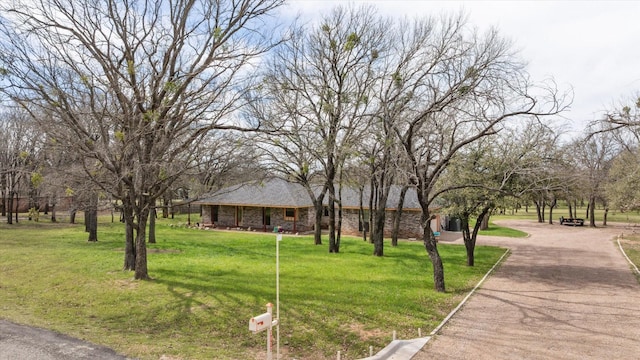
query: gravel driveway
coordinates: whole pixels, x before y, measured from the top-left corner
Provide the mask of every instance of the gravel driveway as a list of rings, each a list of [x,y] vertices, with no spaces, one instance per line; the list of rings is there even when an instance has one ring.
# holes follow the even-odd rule
[[[513,252],[495,273],[452,319],[413,359],[417,360],[442,359],[640,359],[640,285],[612,238],[626,231],[622,226],[611,226],[601,229],[542,224],[524,221],[502,221],[501,225],[519,229],[532,234],[526,239],[484,238],[478,240],[478,245],[489,244],[509,247]]]

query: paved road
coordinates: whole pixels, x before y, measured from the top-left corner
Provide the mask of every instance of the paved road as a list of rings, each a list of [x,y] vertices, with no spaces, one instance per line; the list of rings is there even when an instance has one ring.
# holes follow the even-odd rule
[[[89,343],[47,330],[20,325],[2,320],[0,320],[0,360],[78,360],[82,359],[103,360],[125,360],[126,358],[117,354],[112,350],[107,348]]]
[[[512,253],[497,271],[453,318],[413,359],[417,360],[442,359],[640,359],[640,285],[612,239],[626,229],[619,227],[609,227],[605,229],[591,229],[587,227],[571,227],[524,222],[505,222],[504,225],[517,228],[530,233],[531,237],[524,239],[486,238],[478,243],[502,245],[511,248]]]

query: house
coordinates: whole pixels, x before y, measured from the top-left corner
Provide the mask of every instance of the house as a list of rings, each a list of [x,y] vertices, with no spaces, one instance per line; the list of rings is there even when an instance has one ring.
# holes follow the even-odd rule
[[[315,218],[315,209],[307,191],[302,185],[277,178],[269,178],[263,181],[248,182],[222,189],[194,203],[202,206],[202,216],[201,223],[205,226],[213,226],[223,228],[249,228],[264,231],[282,230],[296,233],[313,231]],[[399,235],[404,238],[422,238],[422,229],[420,223],[421,211],[415,191],[410,188],[405,197]],[[360,205],[360,195],[356,189],[348,188],[342,190],[343,218],[342,233],[356,235],[361,233],[363,226],[359,219]],[[385,228],[386,236],[390,236],[393,218],[400,195],[400,186],[391,188],[387,205],[387,212]],[[440,230],[440,218],[437,214],[431,225],[434,231]],[[365,190],[363,204],[367,217],[369,192]],[[325,205],[322,224],[324,228],[328,227],[328,213]]]

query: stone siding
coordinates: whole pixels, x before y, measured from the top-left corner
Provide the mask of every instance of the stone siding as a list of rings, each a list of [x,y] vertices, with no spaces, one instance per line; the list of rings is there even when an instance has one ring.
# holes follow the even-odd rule
[[[219,206],[218,215],[218,222],[214,225],[219,226],[231,227],[235,227],[239,224],[236,224],[236,206]]]
[[[212,210],[213,206],[203,206],[202,217],[202,221],[205,226],[213,224],[217,227],[223,228],[226,227],[234,227],[249,228],[266,231],[272,231],[277,226],[289,232],[305,232],[313,230],[313,222],[309,223],[309,209],[303,208],[297,210],[297,219],[295,222],[291,220],[284,220],[285,208],[270,208],[270,224],[266,225],[263,224],[263,207],[242,207],[242,217],[241,221],[236,222],[236,216],[237,206],[224,206],[220,205],[218,212],[218,222],[212,221]]]
[[[409,211],[405,210],[402,214],[399,232],[399,238],[422,238],[422,229],[420,223],[421,212],[417,211]],[[343,209],[343,220],[342,229],[343,233],[353,235],[360,235],[358,214],[359,210],[355,209]],[[392,232],[394,211],[390,210],[386,212],[385,221],[385,237],[390,237]]]
[[[207,205],[203,205],[202,207],[201,220],[203,225],[205,226],[209,226],[213,225],[212,212],[212,210],[213,206]]]
[[[213,224],[217,227],[226,228],[242,227],[265,231],[272,231],[276,226],[288,232],[313,232],[315,216],[314,207],[297,209],[297,221],[284,220],[285,208],[270,208],[270,225],[263,225],[263,207],[242,207],[242,221],[236,224],[236,206],[219,206],[217,222],[212,221],[213,206],[202,206],[202,223],[206,226]],[[422,238],[422,228],[420,222],[421,212],[405,210],[402,216],[399,233],[399,238]],[[359,226],[358,209],[343,209],[342,233],[350,235],[362,235]],[[393,211],[389,210],[386,215],[385,222],[385,237],[390,237],[393,224]],[[435,232],[440,230],[440,220],[438,215],[432,222],[432,228]],[[326,229],[328,225],[328,216],[323,216],[322,227]]]

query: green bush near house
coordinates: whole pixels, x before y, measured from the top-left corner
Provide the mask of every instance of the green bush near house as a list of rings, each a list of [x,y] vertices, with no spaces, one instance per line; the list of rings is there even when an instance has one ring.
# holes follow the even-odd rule
[[[170,358],[175,359],[249,359],[265,353],[265,333],[253,334],[248,330],[249,319],[266,311],[265,304],[276,301],[275,256],[275,234],[249,232],[205,231],[170,225],[169,220],[159,219],[156,244],[150,244],[148,249],[150,281],[134,281],[132,272],[122,272],[124,227],[121,223],[100,222],[97,243],[88,243],[83,225],[53,224],[42,220],[38,223],[23,221],[16,225],[0,224],[0,317],[12,321],[46,328],[111,347],[128,356],[144,359]],[[440,244],[439,248],[445,264],[445,278],[448,292],[443,294],[433,291],[431,264],[421,242],[401,242],[397,249],[386,244],[384,258],[372,257],[373,246],[357,238],[347,237],[342,239],[341,254],[328,254],[328,245],[314,246],[312,236],[285,236],[280,245],[280,267],[281,345],[286,358],[334,358],[338,350],[347,358],[368,357],[370,345],[377,351],[388,344],[395,329],[399,338],[417,338],[419,327],[425,335],[434,328],[502,255],[503,249],[487,247],[476,248],[476,267],[465,266],[465,250],[463,246]]]

